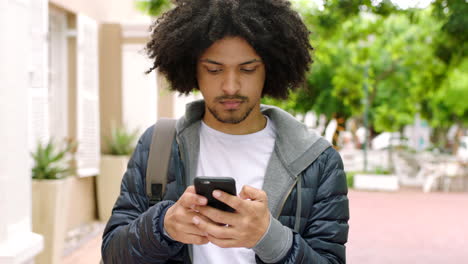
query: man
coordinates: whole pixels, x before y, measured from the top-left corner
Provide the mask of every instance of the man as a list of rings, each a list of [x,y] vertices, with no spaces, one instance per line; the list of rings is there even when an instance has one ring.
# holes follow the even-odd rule
[[[148,154],[153,128],[149,128],[140,139],[124,176],[120,194],[104,233],[102,251],[104,263],[345,263],[345,244],[347,240],[349,214],[346,182],[341,159],[335,150],[287,113],[275,107],[259,105],[263,94],[284,99],[289,91],[302,83],[310,62],[308,32],[297,13],[290,8],[290,3],[282,0],[177,0],[177,7],[165,14],[155,22],[147,49],[150,58],[154,59],[152,70],[157,68],[166,76],[174,90],[185,94],[197,88],[205,100],[188,104],[185,116],[178,120],[176,128],[176,139],[173,145],[164,200],[150,207],[145,191],[145,179]],[[192,184],[195,176],[227,176],[235,178],[239,194],[235,196],[219,191],[214,191],[213,196],[235,209],[234,213],[221,211],[208,206],[206,198],[197,195]]]

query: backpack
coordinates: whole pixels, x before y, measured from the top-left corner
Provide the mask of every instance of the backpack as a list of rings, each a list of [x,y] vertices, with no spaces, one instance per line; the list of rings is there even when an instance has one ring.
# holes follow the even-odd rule
[[[169,165],[172,146],[175,135],[175,131],[176,119],[162,118],[157,121],[153,131],[146,171],[146,192],[149,198],[150,207],[151,206],[163,200],[165,187],[167,182],[167,173]]]
[[[167,179],[167,174],[172,146],[173,141],[175,137],[175,131],[176,119],[162,118],[157,121],[153,131],[146,171],[146,191],[150,201],[150,206],[151,206],[162,200]],[[104,264],[102,257],[99,264]]]

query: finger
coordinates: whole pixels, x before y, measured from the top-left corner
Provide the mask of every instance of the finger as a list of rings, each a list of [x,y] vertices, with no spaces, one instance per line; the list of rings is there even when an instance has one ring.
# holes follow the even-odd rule
[[[192,193],[196,194],[195,187],[192,185],[191,185],[187,187],[185,191],[186,192]]]
[[[195,205],[206,205],[207,203],[207,199],[203,196],[198,195],[190,193],[184,193],[180,199],[179,200],[180,205],[188,209],[193,208],[194,208]]]
[[[267,200],[267,196],[265,192],[263,190],[257,189],[253,187],[246,185],[244,185],[239,195],[241,199],[247,199],[259,201],[265,201]]]
[[[192,219],[194,216],[198,216],[205,220],[206,221],[211,221],[207,217],[192,209],[181,207],[175,219],[176,222],[182,225],[188,225],[193,224]],[[205,206],[201,206],[199,207],[203,207]]]
[[[187,235],[184,239],[184,241],[180,241],[186,244],[191,244],[200,245],[208,243],[209,241],[208,237],[204,236],[192,235]]]
[[[197,216],[196,215],[193,219],[193,223],[203,232],[208,236],[212,235],[211,236],[224,239],[233,238],[237,232],[232,228],[228,226],[224,225],[219,225],[215,223],[205,221]]]
[[[187,211],[181,214],[177,217],[172,220],[173,228],[174,229],[181,233],[185,233],[195,235],[206,236],[206,233],[201,231],[192,221],[193,217],[197,216],[203,220],[207,222],[212,222],[211,220],[204,216],[192,211],[189,209],[181,209]]]
[[[219,223],[217,222],[212,221],[212,220],[205,216],[199,213],[197,213],[192,217],[190,219],[190,223],[193,224],[194,224],[193,219],[193,217],[197,216],[198,217],[202,219],[203,221],[217,225],[219,225]],[[199,227],[195,225],[197,228]]]
[[[225,224],[234,225],[239,222],[237,221],[239,216],[235,213],[227,212],[208,206],[198,206],[194,208],[196,209],[201,216],[204,216],[212,221],[216,223],[220,223]]]
[[[243,200],[238,197],[219,190],[214,190],[212,194],[213,197],[218,200],[228,205],[237,211],[241,210],[244,200]]]
[[[199,236],[206,237],[207,235],[207,233],[206,232],[201,230],[198,226],[192,223],[185,225],[180,227],[181,230],[184,230],[185,235]]]
[[[206,205],[208,201],[207,201],[206,197],[193,193],[192,190],[194,191],[193,186],[189,186],[181,197],[178,202],[184,207],[187,208],[193,208],[195,204],[196,205]]]

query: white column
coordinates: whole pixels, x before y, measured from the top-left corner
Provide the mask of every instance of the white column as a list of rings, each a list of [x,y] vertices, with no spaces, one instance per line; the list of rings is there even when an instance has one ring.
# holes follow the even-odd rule
[[[76,155],[77,169],[78,176],[94,176],[99,174],[100,146],[99,117],[99,94],[98,33],[99,24],[96,21],[82,14],[78,14],[77,19],[77,89],[76,93],[77,117],[77,140],[79,143]]]
[[[139,133],[144,132],[147,128],[155,123],[157,118],[157,94],[156,77],[154,72],[147,75],[144,72],[150,67],[151,63],[142,52],[144,48],[144,44],[124,44],[122,48],[122,95],[123,105],[122,109],[123,121],[126,126],[130,131],[139,130]]]
[[[0,263],[29,263],[33,261],[34,256],[42,250],[43,241],[41,236],[31,232],[31,162],[28,145],[28,117],[29,89],[31,85],[31,48],[32,36],[30,18],[32,1],[45,1],[43,0],[1,0],[0,5],[0,56],[1,60],[0,67],[0,136],[2,148],[0,154]]]
[[[155,123],[158,115],[157,111],[158,107],[157,102],[158,98],[157,91],[156,77],[154,71],[149,74],[145,74],[152,64],[152,60],[148,59],[144,51],[146,42],[138,43],[122,43],[122,110],[123,122],[130,131],[139,130],[140,133],[144,132],[147,128]],[[147,38],[149,34],[148,30],[149,24],[144,23],[122,24],[122,39],[139,38],[143,39]]]

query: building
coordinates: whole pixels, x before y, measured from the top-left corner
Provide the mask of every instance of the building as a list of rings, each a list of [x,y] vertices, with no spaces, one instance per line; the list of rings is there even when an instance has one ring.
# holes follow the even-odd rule
[[[69,232],[96,219],[95,177],[99,174],[99,161],[101,153],[106,150],[103,138],[108,135],[112,124],[120,125],[124,124],[131,129],[139,128],[141,132],[161,117],[177,117],[183,114],[186,101],[194,100],[194,96],[182,97],[168,91],[164,80],[154,72],[145,76],[144,71],[150,67],[150,63],[142,53],[148,37],[151,20],[136,10],[134,0],[117,1],[105,0],[1,0],[0,5],[0,128],[3,150],[0,155],[0,213],[0,263],[28,263],[44,248],[44,238],[32,231],[31,151],[38,141],[57,140],[68,138],[76,139],[79,143],[76,159],[77,174],[71,178],[70,207],[80,210],[70,210],[65,221],[66,228]]]

